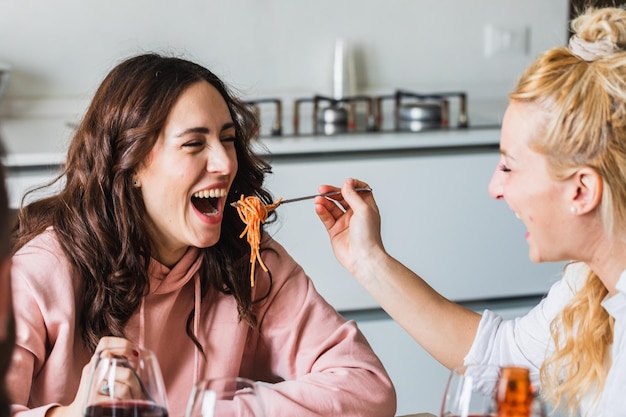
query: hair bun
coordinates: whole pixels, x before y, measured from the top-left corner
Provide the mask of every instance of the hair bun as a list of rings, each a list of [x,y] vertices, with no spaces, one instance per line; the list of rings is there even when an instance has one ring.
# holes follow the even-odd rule
[[[569,48],[572,53],[585,61],[590,62],[594,61],[603,57],[621,50],[611,39],[605,37],[592,42],[587,41],[576,34],[569,39]]]
[[[575,34],[569,39],[569,48],[572,53],[585,61],[590,62],[603,58],[608,55],[618,52],[623,51],[626,44],[626,9],[615,7],[597,8],[589,7],[586,11],[571,22],[571,26],[572,30]]]

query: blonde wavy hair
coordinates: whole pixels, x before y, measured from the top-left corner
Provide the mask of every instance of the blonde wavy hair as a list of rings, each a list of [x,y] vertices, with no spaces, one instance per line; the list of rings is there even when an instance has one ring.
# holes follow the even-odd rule
[[[597,214],[608,235],[618,239],[626,239],[626,51],[626,11],[622,8],[589,8],[571,23],[574,34],[570,47],[558,47],[543,53],[524,73],[510,96],[511,100],[533,103],[546,112],[545,130],[535,137],[529,146],[546,156],[552,175],[557,179],[564,179],[574,174],[578,168],[584,166],[593,168],[603,179],[603,194]],[[613,341],[613,320],[600,305],[608,291],[596,274],[590,272],[583,286],[550,325],[556,350],[546,360],[541,369],[542,392],[547,399],[558,406],[563,405],[571,411],[577,409],[583,396],[597,384],[598,394],[602,391],[610,363],[610,346]]]

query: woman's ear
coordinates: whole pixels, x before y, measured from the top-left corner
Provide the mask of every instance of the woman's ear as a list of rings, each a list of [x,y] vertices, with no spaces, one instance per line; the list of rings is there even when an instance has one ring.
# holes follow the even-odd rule
[[[572,213],[585,214],[594,210],[601,202],[603,190],[603,179],[596,170],[588,167],[585,167],[578,170],[574,175],[573,179],[576,189],[572,202]]]

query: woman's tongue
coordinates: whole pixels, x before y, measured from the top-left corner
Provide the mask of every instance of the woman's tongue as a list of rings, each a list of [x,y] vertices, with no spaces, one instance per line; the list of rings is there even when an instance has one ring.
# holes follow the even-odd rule
[[[206,215],[210,215],[217,214],[218,211],[216,207],[218,200],[217,198],[204,198],[192,197],[191,201],[195,208],[202,213]]]

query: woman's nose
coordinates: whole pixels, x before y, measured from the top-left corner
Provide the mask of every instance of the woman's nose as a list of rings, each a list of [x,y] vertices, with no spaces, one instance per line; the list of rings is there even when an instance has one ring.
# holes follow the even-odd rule
[[[212,146],[207,154],[207,171],[212,172],[228,173],[232,169],[233,165],[233,159],[230,154],[224,146],[221,145],[217,146]]]
[[[501,176],[503,172],[496,168],[496,169],[492,175],[491,179],[488,186],[488,191],[491,197],[497,200],[499,199],[503,199],[503,184]]]

